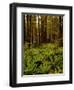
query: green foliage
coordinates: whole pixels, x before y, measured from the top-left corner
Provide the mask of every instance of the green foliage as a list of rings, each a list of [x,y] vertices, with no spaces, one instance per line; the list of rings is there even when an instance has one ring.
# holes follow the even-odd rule
[[[38,47],[30,48],[26,47],[26,49],[24,46],[24,74],[26,75],[41,74],[52,74],[56,73],[54,74],[59,73],[63,73],[63,48],[61,47],[59,47],[55,44],[43,44]]]

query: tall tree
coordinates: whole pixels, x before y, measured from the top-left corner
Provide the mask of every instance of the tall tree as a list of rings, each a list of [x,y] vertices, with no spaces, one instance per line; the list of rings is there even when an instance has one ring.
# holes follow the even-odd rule
[[[39,46],[41,42],[41,17],[42,16],[38,15],[38,24],[39,36]]]
[[[59,38],[60,40],[59,41],[61,47],[63,44],[63,16],[59,16]]]
[[[47,31],[46,33],[47,27],[47,16],[41,16],[41,41],[42,43],[48,41],[46,39],[47,35]]]

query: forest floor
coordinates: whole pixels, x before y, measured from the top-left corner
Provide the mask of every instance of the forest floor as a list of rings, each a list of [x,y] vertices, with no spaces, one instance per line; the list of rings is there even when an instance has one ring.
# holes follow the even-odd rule
[[[48,44],[44,43],[46,44],[41,44],[41,45],[37,47],[33,47],[29,48],[28,47],[24,47],[24,75],[28,75],[43,74],[55,74],[60,73],[58,74],[63,73],[63,47],[58,47],[57,44],[47,43]]]

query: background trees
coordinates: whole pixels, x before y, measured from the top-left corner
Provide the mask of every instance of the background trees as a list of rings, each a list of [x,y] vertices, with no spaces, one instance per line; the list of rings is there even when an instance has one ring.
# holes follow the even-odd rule
[[[24,37],[25,45],[27,43],[29,47],[32,46],[36,46],[41,44],[42,43],[56,43],[60,46],[64,45],[63,44],[63,16],[54,16],[40,15],[24,15],[24,20],[25,24],[24,31]]]

